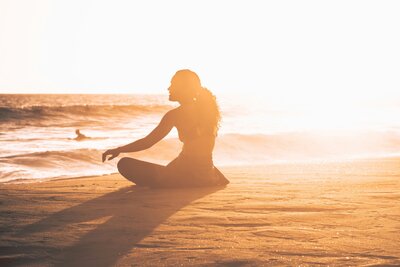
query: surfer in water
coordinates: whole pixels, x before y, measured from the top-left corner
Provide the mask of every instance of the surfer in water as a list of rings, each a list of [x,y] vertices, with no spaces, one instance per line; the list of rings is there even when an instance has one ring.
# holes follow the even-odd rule
[[[83,140],[88,138],[88,137],[81,133],[80,132],[79,128],[78,130],[77,128],[75,132],[77,136],[74,138],[74,140],[79,141]]]
[[[169,89],[169,100],[178,102],[180,106],[167,112],[163,117],[157,127],[145,137],[126,145],[105,151],[102,156],[103,161],[112,159],[123,153],[142,151],[151,147],[162,139],[176,126],[180,141],[183,142],[183,148],[178,157],[165,166],[126,157],[120,159],[117,166],[120,174],[137,185],[152,187],[190,187],[224,185],[230,183],[225,177],[213,164],[212,154],[219,126],[220,114],[215,96],[207,89],[203,87],[197,74],[190,70],[185,69],[177,71],[173,77]]]

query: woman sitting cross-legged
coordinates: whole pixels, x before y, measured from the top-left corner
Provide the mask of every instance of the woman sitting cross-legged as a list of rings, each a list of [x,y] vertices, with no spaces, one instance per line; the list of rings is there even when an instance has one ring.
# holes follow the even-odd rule
[[[103,162],[109,156],[108,161],[123,153],[135,152],[148,149],[166,136],[173,127],[177,127],[179,138],[183,143],[182,150],[178,157],[165,166],[125,157],[118,162],[118,169],[122,176],[140,186],[157,187],[191,187],[225,185],[230,183],[221,172],[214,166],[212,155],[219,125],[220,114],[215,96],[207,89],[201,86],[200,79],[194,71],[186,70],[180,70],[173,76],[169,89],[169,100],[178,102],[180,106],[167,112],[163,117],[157,127],[145,137],[127,145],[108,150],[103,153]]]

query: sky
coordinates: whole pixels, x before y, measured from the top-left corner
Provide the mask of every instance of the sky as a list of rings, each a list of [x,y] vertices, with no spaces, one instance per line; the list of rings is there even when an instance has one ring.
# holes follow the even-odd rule
[[[324,105],[336,101],[343,103],[366,100],[398,101],[400,97],[400,1],[268,1],[204,0],[200,1],[180,0],[159,1],[85,0],[0,0],[0,93],[166,93],[171,77],[178,69],[189,68],[198,73],[204,85],[217,94],[262,97],[268,100],[314,102]]]

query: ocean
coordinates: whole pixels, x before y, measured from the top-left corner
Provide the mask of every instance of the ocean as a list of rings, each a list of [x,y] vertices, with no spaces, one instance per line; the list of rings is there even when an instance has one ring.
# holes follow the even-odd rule
[[[156,126],[165,112],[178,105],[168,101],[167,95],[41,95],[1,94],[0,99],[0,182],[21,181],[108,174],[116,172],[116,160],[101,163],[101,155],[105,150],[126,144],[144,136]],[[215,165],[278,164],[284,162],[304,162],[350,160],[363,158],[391,157],[400,155],[400,121],[392,114],[400,114],[398,108],[394,106],[387,108],[364,106],[348,112],[341,120],[330,113],[321,114],[302,105],[285,107],[259,100],[246,101],[242,98],[225,96],[219,98],[222,120],[214,155]],[[181,145],[177,138],[177,133],[175,128],[165,139],[149,150],[130,154],[131,156],[161,164],[166,164],[179,154]],[[80,141],[74,140],[76,128],[89,138]]]

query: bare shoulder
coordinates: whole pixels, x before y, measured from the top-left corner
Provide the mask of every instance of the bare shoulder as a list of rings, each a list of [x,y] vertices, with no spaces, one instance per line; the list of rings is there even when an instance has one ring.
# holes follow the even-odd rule
[[[176,120],[179,115],[180,111],[180,107],[176,107],[178,108],[175,108],[169,111],[164,115],[163,120],[165,120],[171,123],[175,124]]]

